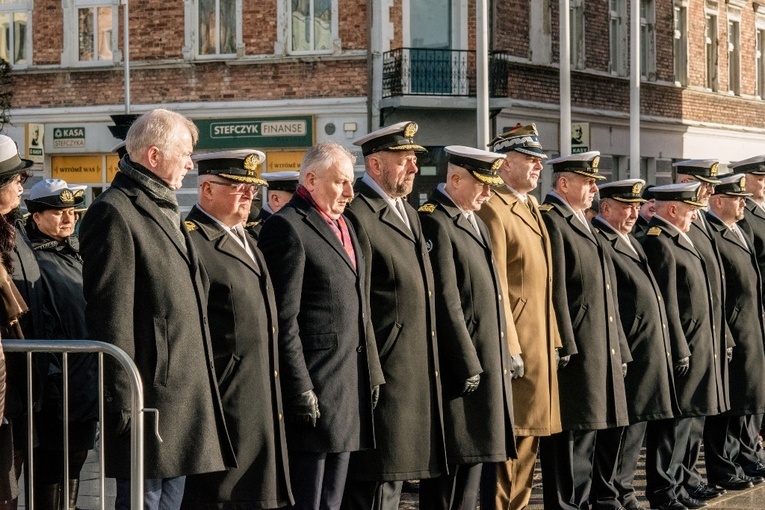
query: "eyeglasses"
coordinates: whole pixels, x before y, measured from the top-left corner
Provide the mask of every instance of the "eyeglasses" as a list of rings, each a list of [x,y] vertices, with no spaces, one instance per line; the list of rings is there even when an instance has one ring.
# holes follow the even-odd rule
[[[211,180],[206,182],[213,184],[230,187],[229,188],[235,191],[231,193],[242,194],[248,192],[252,194],[256,194],[260,188],[260,186],[255,184],[243,183],[230,183],[218,181],[213,181]]]

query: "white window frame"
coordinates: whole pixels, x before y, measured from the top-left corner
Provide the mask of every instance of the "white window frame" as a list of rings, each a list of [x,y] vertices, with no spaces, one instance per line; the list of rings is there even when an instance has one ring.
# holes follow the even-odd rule
[[[342,42],[339,36],[339,0],[331,0],[330,12],[332,17],[330,25],[331,29],[332,47],[326,50],[292,51],[292,0],[277,0],[277,39],[274,49],[275,54],[289,56],[319,55],[336,54],[340,53],[342,49]]]
[[[728,21],[728,92],[735,95],[740,95],[741,91],[741,24],[740,19],[736,19],[729,16]]]
[[[656,62],[655,39],[656,13],[655,0],[640,0],[640,7],[646,6],[646,15],[644,17],[641,11],[640,22],[640,47],[641,77],[650,81],[656,81]]]
[[[756,82],[756,96],[765,100],[765,12],[758,11],[755,15],[755,60]]]
[[[686,86],[688,81],[688,0],[676,1],[673,3],[673,41],[674,75],[675,85],[680,86]]]
[[[31,66],[32,52],[32,22],[33,0],[17,0],[12,3],[6,3],[0,4],[0,13],[4,14],[9,12],[11,19],[11,25],[13,25],[13,16],[17,13],[24,13],[26,16],[26,32],[24,36],[24,40],[25,56],[24,54],[25,63],[17,63],[13,57],[9,62],[14,69],[23,69]],[[15,39],[15,30],[10,30],[11,37],[10,46],[11,53],[14,53]]]
[[[242,13],[243,7],[242,0],[235,0],[235,52],[231,53],[199,54],[199,0],[185,0],[186,11],[185,12],[185,44],[182,50],[185,60],[210,60],[231,59],[244,56],[245,46],[243,42]],[[216,9],[219,9],[219,2],[216,0]],[[216,37],[216,47],[219,42],[219,37]],[[220,22],[220,17],[216,15],[216,21]]]
[[[612,8],[611,2],[614,0],[609,0],[609,71],[612,75],[619,76],[627,76],[629,72],[628,31],[627,4],[627,0],[615,0],[617,2],[616,9]]]
[[[719,91],[719,19],[718,12],[715,4],[715,8],[706,7],[705,12],[704,39],[705,37],[705,81],[704,85],[708,90],[715,91]]]
[[[63,66],[92,67],[101,67],[114,65],[122,60],[122,54],[118,46],[118,40],[120,25],[118,21],[120,0],[63,0],[64,30],[64,46],[61,61]],[[112,60],[79,61],[79,31],[78,10],[84,8],[96,8],[109,6],[112,10],[112,28],[111,38]]]
[[[585,69],[586,64],[585,53],[585,37],[586,31],[585,8],[585,0],[570,0],[569,8],[570,12],[570,61],[572,68],[578,70]]]

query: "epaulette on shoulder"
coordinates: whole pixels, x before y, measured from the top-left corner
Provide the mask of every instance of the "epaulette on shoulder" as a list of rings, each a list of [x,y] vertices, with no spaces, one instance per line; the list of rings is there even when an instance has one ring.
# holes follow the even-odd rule
[[[548,212],[553,209],[553,205],[551,204],[542,204],[538,206],[539,210],[544,212]]]
[[[245,228],[252,228],[258,226],[261,222],[261,220],[257,220],[255,221],[249,222],[245,224]]]
[[[436,208],[436,205],[432,203],[429,202],[424,204],[418,209],[418,212],[421,212],[429,214],[433,212]]]
[[[646,235],[653,236],[658,236],[662,233],[662,229],[656,226],[654,226],[649,229],[646,233]]]
[[[199,227],[192,221],[185,221],[184,224],[187,230],[187,231],[191,232],[197,229]]]

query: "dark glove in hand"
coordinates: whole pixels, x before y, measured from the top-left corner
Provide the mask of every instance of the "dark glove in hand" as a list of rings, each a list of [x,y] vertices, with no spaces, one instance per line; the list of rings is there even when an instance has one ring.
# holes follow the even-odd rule
[[[374,385],[372,389],[371,400],[372,408],[375,409],[377,405],[379,399],[380,389],[380,385]]]
[[[677,361],[674,368],[676,375],[681,376],[685,376],[689,370],[689,366],[690,362],[689,357],[685,357]]]
[[[462,385],[461,396],[467,395],[473,392],[478,388],[480,381],[480,374],[477,374],[468,378],[464,381]]]
[[[318,401],[318,397],[313,390],[309,390],[294,397],[290,404],[293,418],[299,423],[309,424],[310,426],[315,427],[317,420],[320,416]]]
[[[728,362],[730,362],[732,360],[733,354],[733,347],[727,347],[726,350],[726,357]]]
[[[623,377],[626,377],[627,373],[628,367],[627,363],[623,363],[622,366],[622,373]]]
[[[117,437],[125,435],[130,432],[131,418],[131,412],[128,410],[122,410],[114,414],[116,417],[116,422],[115,433]]]
[[[525,367],[521,354],[511,355],[512,365],[512,378],[514,379],[523,378],[525,371]]]
[[[563,368],[567,365],[570,360],[571,356],[567,355],[568,356],[559,356],[557,362],[557,366],[558,370],[562,369]],[[558,352],[556,349],[556,353]]]

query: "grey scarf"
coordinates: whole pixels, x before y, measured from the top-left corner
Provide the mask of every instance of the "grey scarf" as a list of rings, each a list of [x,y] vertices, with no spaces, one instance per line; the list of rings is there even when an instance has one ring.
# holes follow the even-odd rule
[[[143,166],[130,160],[128,156],[124,156],[119,163],[119,169],[125,176],[136,182],[159,207],[163,214],[168,218],[179,241],[183,247],[186,243],[185,238],[181,229],[181,216],[176,196],[173,190],[165,183]]]

